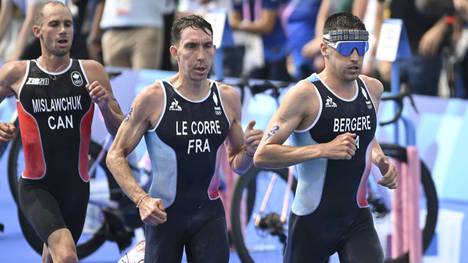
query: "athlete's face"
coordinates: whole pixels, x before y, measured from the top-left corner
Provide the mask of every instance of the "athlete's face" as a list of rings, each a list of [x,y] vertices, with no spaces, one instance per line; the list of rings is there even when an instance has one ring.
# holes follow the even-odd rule
[[[43,17],[41,25],[34,26],[33,30],[36,37],[40,39],[43,52],[48,52],[56,56],[63,56],[69,54],[73,39],[73,23],[70,11],[65,7],[61,5],[53,5],[49,4],[42,9]]]
[[[213,61],[215,50],[212,35],[205,32],[201,29],[197,29],[190,27],[183,29],[181,34],[181,38],[178,44],[171,46],[171,54],[177,61],[180,73],[186,76],[193,80],[203,80],[207,78],[211,68]]]
[[[336,74],[341,80],[346,82],[353,81],[357,79],[361,71],[364,56],[360,56],[357,50],[355,48],[349,56],[344,56],[339,53],[336,49],[324,42],[321,45],[321,52],[325,59],[326,66]]]

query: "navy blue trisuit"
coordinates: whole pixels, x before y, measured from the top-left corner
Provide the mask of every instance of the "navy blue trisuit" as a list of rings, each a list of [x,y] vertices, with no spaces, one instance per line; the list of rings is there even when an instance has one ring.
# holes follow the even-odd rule
[[[221,95],[216,83],[211,81],[209,91],[203,99],[196,101],[188,99],[181,94],[167,81],[161,82],[165,96],[164,109],[157,124],[144,135],[152,165],[153,179],[149,192],[152,197],[162,199],[167,215],[167,221],[157,226],[145,226],[146,245],[145,250],[145,262],[158,263],[181,262],[184,248],[189,262],[218,263],[227,263],[229,259],[229,249],[224,209],[218,191],[220,181],[215,171],[221,152],[225,150],[222,146],[230,128],[230,123],[224,109]]]
[[[51,232],[65,227],[69,229],[75,242],[79,239],[83,228],[89,196],[88,153],[91,136],[91,125],[94,111],[94,107],[86,87],[88,81],[80,61],[71,59],[68,66],[65,70],[56,73],[48,72],[39,65],[36,60],[28,61],[27,69],[17,101],[17,108],[22,142],[24,151],[25,167],[19,182],[19,199],[20,207],[26,218],[40,238],[45,244]]]
[[[359,77],[356,81],[356,93],[352,99],[344,99],[333,92],[320,78],[317,74],[312,74],[308,79],[316,88],[316,93],[320,102],[320,109],[316,118],[308,128],[294,131],[291,137],[291,144],[297,146],[304,146],[330,142],[339,135],[348,132],[356,134],[356,154],[349,160],[334,160],[323,158],[319,158],[307,161],[297,165],[296,170],[298,177],[298,183],[289,224],[289,232],[284,262],[291,263],[305,262],[310,263],[318,263],[325,262],[333,253],[338,252],[341,263],[376,263],[383,262],[383,252],[373,224],[373,220],[366,199],[367,192],[366,187],[368,177],[371,167],[371,159],[372,143],[377,125],[376,112],[368,90],[365,84]]]

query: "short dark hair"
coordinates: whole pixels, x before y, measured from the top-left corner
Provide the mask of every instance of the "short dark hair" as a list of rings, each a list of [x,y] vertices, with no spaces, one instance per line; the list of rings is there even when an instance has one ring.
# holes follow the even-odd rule
[[[68,9],[68,8],[63,2],[55,0],[51,0],[43,2],[42,2],[38,4],[39,6],[36,11],[34,15],[33,25],[40,26],[42,23],[44,19],[44,15],[43,12],[47,5],[60,5]]]
[[[333,30],[366,30],[365,26],[361,20],[356,16],[350,13],[346,12],[340,12],[332,15],[327,18],[324,25],[323,34],[326,34]]]
[[[206,33],[212,36],[213,34],[213,30],[211,24],[205,20],[205,19],[200,16],[196,15],[191,15],[183,17],[182,17],[176,20],[173,25],[171,31],[171,43],[174,44],[178,44],[181,38],[181,32],[186,28],[190,27],[194,29],[200,29],[204,31]]]

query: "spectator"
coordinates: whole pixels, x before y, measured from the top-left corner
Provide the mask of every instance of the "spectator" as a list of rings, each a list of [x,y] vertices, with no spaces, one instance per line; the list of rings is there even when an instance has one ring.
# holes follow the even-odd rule
[[[397,18],[402,19],[407,31],[409,42],[412,52],[412,58],[404,60],[400,63],[400,77],[409,83],[413,93],[417,94],[437,96],[438,92],[439,77],[442,66],[442,61],[441,48],[447,27],[444,16],[440,15],[430,15],[420,12],[416,7],[415,0],[392,0],[390,6],[391,18]],[[389,82],[390,76],[390,67],[389,63],[382,63],[380,70],[383,79]]]
[[[123,67],[138,69],[146,68],[151,69],[158,69],[161,65],[162,49],[164,41],[163,28],[163,7],[161,1],[147,0],[107,1],[102,0],[105,5],[98,10],[103,9],[102,17],[96,13],[96,19],[101,18],[100,23],[100,29],[104,30],[101,41],[102,45],[103,59],[106,66]],[[95,32],[91,33],[93,37],[97,37],[101,34]]]
[[[316,22],[318,17],[321,0],[291,0],[283,12],[283,18],[286,22],[288,57],[288,70],[293,79],[298,80],[305,78],[315,71],[312,60],[304,57],[302,51],[303,46],[311,40],[315,38],[316,34]]]
[[[0,19],[0,38],[2,38],[5,29],[9,26],[13,10],[12,6],[16,6],[20,12],[24,15],[24,21],[23,21],[15,42],[13,51],[8,54],[5,58],[5,61],[10,61],[22,59],[34,59],[40,56],[41,52],[40,47],[39,40],[34,37],[31,30],[35,14],[42,3],[47,2],[44,0],[2,0],[2,6],[5,6],[4,14]],[[70,51],[71,56],[78,58],[87,58],[87,53],[83,53],[83,42],[81,41],[79,36],[80,28],[74,28],[74,40],[73,45]],[[67,5],[69,1],[63,0],[55,0],[61,2]]]
[[[290,78],[286,68],[286,36],[281,24],[279,10],[283,0],[258,0],[254,1],[242,0],[232,0],[233,8],[231,11],[229,21],[232,28],[236,30],[248,32],[256,34],[262,38],[263,48],[263,55],[264,65],[261,67],[255,68],[249,73],[250,77],[263,79],[286,80]]]

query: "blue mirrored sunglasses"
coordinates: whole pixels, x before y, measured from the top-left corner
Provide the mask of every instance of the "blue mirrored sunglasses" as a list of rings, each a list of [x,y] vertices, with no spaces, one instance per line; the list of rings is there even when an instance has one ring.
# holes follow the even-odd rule
[[[326,41],[326,44],[332,47],[338,51],[341,55],[347,57],[351,55],[354,49],[356,49],[358,53],[359,56],[364,56],[364,54],[368,51],[369,47],[368,41],[344,41],[332,42]]]

